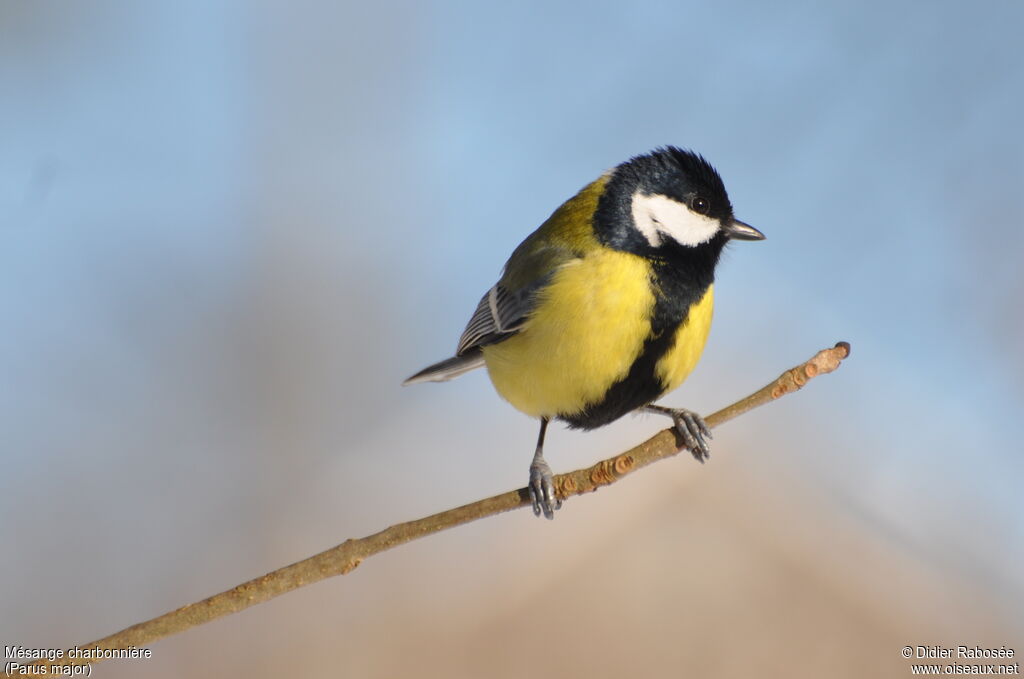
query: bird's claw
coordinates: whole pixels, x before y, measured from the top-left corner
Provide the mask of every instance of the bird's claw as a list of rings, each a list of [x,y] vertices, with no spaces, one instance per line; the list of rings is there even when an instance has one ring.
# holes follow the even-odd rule
[[[684,409],[670,409],[670,413],[677,431],[683,440],[685,446],[693,455],[697,461],[704,463],[710,455],[709,439],[713,438],[711,431],[701,416],[694,412]]]
[[[553,480],[553,475],[549,466],[544,459],[533,461],[530,467],[530,475],[529,490],[533,505],[534,514],[539,517],[542,513],[548,519],[554,519],[554,512],[560,508],[562,503],[556,496]]]

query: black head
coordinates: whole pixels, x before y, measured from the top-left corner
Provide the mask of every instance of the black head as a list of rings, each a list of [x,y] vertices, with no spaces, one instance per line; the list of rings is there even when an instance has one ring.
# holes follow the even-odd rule
[[[608,246],[657,259],[699,253],[710,258],[712,268],[728,239],[755,240],[765,238],[759,231],[735,219],[725,187],[717,171],[700,155],[670,146],[631,159],[615,168],[600,199],[595,217],[595,230],[599,239]]]

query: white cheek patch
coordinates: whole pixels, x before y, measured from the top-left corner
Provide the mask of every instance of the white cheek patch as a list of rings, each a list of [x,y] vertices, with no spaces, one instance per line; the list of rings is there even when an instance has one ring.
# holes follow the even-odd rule
[[[635,226],[653,248],[660,246],[664,236],[686,246],[696,246],[711,240],[720,227],[718,220],[691,211],[686,205],[660,194],[648,195],[638,192],[633,195],[631,210]]]

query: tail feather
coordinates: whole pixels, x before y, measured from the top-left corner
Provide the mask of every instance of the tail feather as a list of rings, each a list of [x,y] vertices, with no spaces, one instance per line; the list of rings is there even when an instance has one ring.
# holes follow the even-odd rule
[[[453,379],[484,365],[484,358],[481,351],[477,349],[436,363],[425,368],[404,381],[402,386],[426,382],[441,382]]]

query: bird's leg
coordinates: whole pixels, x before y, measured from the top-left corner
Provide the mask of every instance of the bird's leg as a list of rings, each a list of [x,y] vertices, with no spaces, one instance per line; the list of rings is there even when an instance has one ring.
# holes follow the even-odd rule
[[[671,408],[650,404],[641,409],[646,411],[666,415],[672,418],[676,430],[681,437],[686,448],[692,453],[696,460],[702,463],[711,455],[707,440],[713,437],[711,432],[701,416],[694,412],[684,409]]]
[[[543,445],[549,418],[542,417],[536,450],[530,468],[530,477],[529,488],[535,515],[540,516],[542,512],[547,519],[554,519],[554,511],[561,507],[561,501],[556,497],[551,469],[543,457]]]

